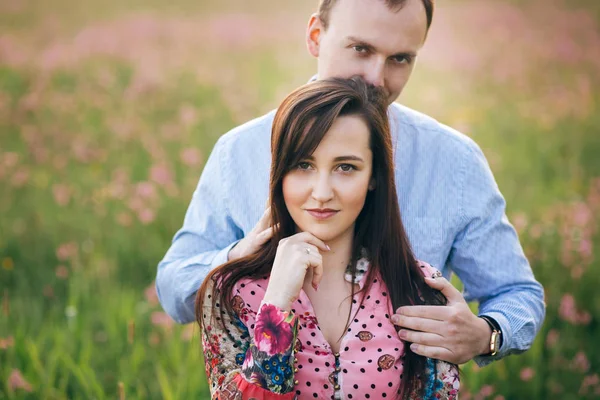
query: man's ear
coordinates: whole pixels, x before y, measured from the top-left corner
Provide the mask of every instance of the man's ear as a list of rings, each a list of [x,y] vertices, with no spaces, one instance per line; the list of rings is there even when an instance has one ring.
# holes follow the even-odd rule
[[[308,51],[313,57],[318,57],[320,52],[320,42],[321,34],[323,31],[323,25],[317,13],[312,14],[307,27],[306,34],[306,42]]]

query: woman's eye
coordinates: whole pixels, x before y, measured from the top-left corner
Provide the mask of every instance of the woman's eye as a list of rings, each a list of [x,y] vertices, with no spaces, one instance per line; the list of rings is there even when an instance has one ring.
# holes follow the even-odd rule
[[[356,169],[353,165],[347,164],[342,164],[338,167],[341,171],[346,172],[350,172]]]
[[[353,46],[353,49],[357,52],[363,54],[367,52],[367,50],[364,46],[356,45],[358,46]]]
[[[306,170],[310,168],[310,164],[306,162],[305,162],[298,163],[297,168],[297,169],[302,170]]]

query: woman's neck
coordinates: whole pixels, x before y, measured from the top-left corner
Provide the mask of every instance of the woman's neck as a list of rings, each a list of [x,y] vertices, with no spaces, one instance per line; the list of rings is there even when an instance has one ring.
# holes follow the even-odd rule
[[[322,282],[325,283],[330,280],[338,280],[341,276],[342,280],[353,253],[353,230],[349,230],[349,232],[333,240],[326,242],[331,250],[321,253],[323,261],[323,275]]]

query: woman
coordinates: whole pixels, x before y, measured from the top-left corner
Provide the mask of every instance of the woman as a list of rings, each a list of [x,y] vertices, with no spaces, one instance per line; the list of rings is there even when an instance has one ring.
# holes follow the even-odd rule
[[[359,78],[316,81],[297,89],[282,102],[273,121],[270,191],[273,238],[253,255],[224,264],[211,272],[198,292],[196,303],[197,319],[202,331],[206,370],[213,399],[355,398],[455,398],[458,390],[458,370],[454,365],[425,358],[414,353],[399,338],[389,318],[395,309],[403,305],[426,304],[445,305],[445,297],[425,284],[425,277],[440,276],[433,268],[414,259],[400,217],[393,172],[392,147],[384,96]]]

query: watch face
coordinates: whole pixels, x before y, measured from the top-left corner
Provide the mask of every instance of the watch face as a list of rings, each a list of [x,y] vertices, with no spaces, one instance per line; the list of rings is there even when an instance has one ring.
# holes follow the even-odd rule
[[[499,338],[500,334],[498,331],[494,330],[492,333],[490,344],[490,352],[494,355],[496,354],[499,348]]]

